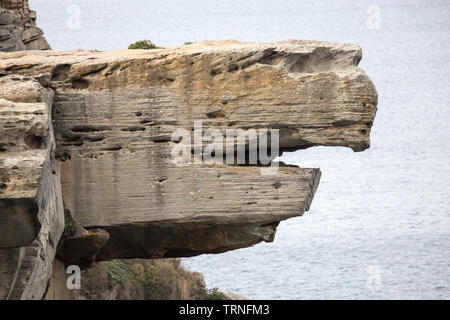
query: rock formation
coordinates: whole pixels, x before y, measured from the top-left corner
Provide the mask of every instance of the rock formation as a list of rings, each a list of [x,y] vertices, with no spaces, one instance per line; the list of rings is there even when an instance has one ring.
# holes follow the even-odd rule
[[[43,31],[36,26],[36,13],[28,8],[28,0],[0,0],[0,51],[8,51],[6,52],[29,49],[30,50],[45,50],[51,49],[43,35]]]
[[[40,299],[44,296],[56,257],[67,265],[76,264],[86,268],[93,262],[122,258],[159,258],[192,256],[204,253],[218,253],[253,245],[261,241],[272,241],[279,222],[308,210],[320,179],[320,170],[281,165],[273,174],[262,174],[268,164],[250,162],[251,151],[262,151],[250,138],[245,141],[231,140],[231,146],[213,150],[233,158],[233,164],[197,163],[198,156],[206,155],[204,148],[198,154],[199,141],[192,138],[199,134],[203,145],[207,143],[208,131],[226,136],[227,130],[234,129],[246,132],[279,129],[279,149],[269,143],[270,160],[284,152],[316,146],[345,146],[361,152],[370,146],[369,135],[376,111],[377,93],[370,79],[357,67],[362,55],[358,45],[291,40],[273,43],[244,43],[233,41],[205,41],[190,45],[152,50],[120,50],[109,52],[77,51],[68,52],[36,51],[0,53],[0,299]],[[28,6],[17,6],[23,1],[1,1],[2,7],[15,10],[0,14],[0,50],[7,51],[22,49],[19,33],[26,48],[45,48],[43,37],[26,36],[26,28],[36,28]],[[173,150],[188,142],[188,163],[173,162]],[[245,162],[240,164],[235,158],[240,147],[246,154]],[[172,136],[179,128],[186,133],[177,139]],[[21,21],[7,17],[19,13]]]
[[[54,157],[55,143],[53,131],[51,111],[53,92],[45,87],[51,78],[45,76],[33,78],[16,75],[0,77],[0,127],[1,131],[0,144],[0,298],[21,299],[41,298],[45,291],[59,239],[64,228],[64,218],[61,189],[58,164]]]
[[[179,257],[222,252],[273,240],[277,224],[282,220],[303,214],[309,207],[320,178],[320,170],[281,165],[276,175],[261,175],[261,166],[184,163],[178,164],[171,159],[171,150],[181,141],[172,141],[171,136],[178,127],[193,132],[195,121],[202,120],[202,133],[213,127],[224,135],[227,129],[280,129],[279,153],[319,145],[352,147],[356,152],[369,148],[369,134],[376,111],[377,95],[371,81],[357,65],[361,58],[359,46],[309,41],[290,41],[262,44],[205,41],[194,45],[154,50],[121,50],[110,52],[70,52],[32,51],[0,54],[0,100],[2,132],[0,140],[1,204],[0,245],[3,270],[3,298],[41,298],[45,287],[30,280],[35,273],[41,279],[47,280],[61,231],[63,213],[58,175],[60,171],[65,210],[78,229],[59,243],[58,257],[66,263],[86,266],[93,262],[118,258],[146,258]],[[25,265],[34,270],[23,270],[21,261],[28,257],[21,252],[32,249],[34,261]],[[25,291],[25,285],[35,288],[32,294]],[[54,150],[53,127],[55,131],[56,154]],[[55,164],[54,155],[59,162],[59,169]],[[247,153],[251,149],[247,140]]]

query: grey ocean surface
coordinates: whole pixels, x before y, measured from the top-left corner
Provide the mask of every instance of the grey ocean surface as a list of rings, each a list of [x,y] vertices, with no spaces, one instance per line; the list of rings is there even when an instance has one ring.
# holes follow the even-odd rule
[[[263,42],[290,39],[308,39],[359,44],[363,50],[363,59],[360,65],[372,79],[379,93],[379,106],[371,136],[372,147],[364,152],[355,153],[348,149],[319,147],[283,155],[286,162],[306,167],[321,167],[322,179],[310,211],[300,217],[281,222],[274,242],[217,255],[205,255],[184,260],[185,265],[204,274],[208,286],[232,291],[252,299],[369,299],[388,298],[450,299],[450,61],[450,1],[241,1],[179,1],[31,0],[30,7],[38,12],[38,22],[54,50],[85,49],[109,50],[126,47],[136,40],[149,39],[159,45],[180,45],[186,41],[226,39]],[[80,8],[80,29],[67,28],[67,20]],[[375,23],[379,11],[379,30]]]

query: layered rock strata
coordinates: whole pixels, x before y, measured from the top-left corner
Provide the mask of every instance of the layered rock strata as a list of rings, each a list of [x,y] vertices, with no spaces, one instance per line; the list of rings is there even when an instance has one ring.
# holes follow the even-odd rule
[[[275,175],[262,174],[261,165],[233,165],[198,163],[174,163],[172,156],[173,148],[185,141],[171,139],[176,129],[183,129],[193,138],[198,120],[202,122],[201,136],[212,130],[224,136],[229,129],[251,130],[279,129],[279,150],[272,158],[283,152],[317,146],[347,146],[358,152],[370,147],[369,135],[376,111],[377,95],[372,82],[357,66],[361,58],[361,49],[355,45],[293,40],[267,44],[204,41],[193,45],[155,50],[121,50],[109,52],[72,51],[68,52],[35,51],[0,54],[0,79],[7,81],[19,74],[36,83],[50,75],[48,82],[44,81],[54,94],[52,109],[58,160],[65,208],[78,227],[76,233],[68,236],[60,243],[58,256],[67,264],[87,265],[92,262],[117,258],[146,258],[179,257],[222,252],[252,245],[261,241],[272,241],[279,222],[308,210],[320,179],[320,170],[281,165]],[[28,132],[20,136],[20,113],[9,113],[13,123],[3,142],[3,157],[14,158],[8,148],[21,146],[26,150]],[[23,244],[29,242],[34,232],[42,232],[42,228],[30,218],[28,238],[11,240]],[[244,147],[248,155],[255,146],[247,140]],[[13,190],[9,186],[4,193],[11,199]],[[31,197],[19,196],[22,202]],[[34,136],[43,137],[38,131]]]
[[[22,50],[46,50],[51,48],[43,36],[42,30],[36,26],[36,12],[29,9],[28,0],[0,0],[0,51],[6,51],[6,52]]]
[[[42,298],[52,270],[52,265],[60,237],[64,228],[62,197],[58,164],[54,156],[55,147],[51,111],[53,92],[45,87],[51,77],[45,75],[35,78],[15,75],[0,78],[0,245],[0,298],[25,299]]]

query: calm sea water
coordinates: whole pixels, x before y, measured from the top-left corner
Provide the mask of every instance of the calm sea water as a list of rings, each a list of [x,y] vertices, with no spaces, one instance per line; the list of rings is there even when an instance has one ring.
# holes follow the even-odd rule
[[[293,38],[355,43],[362,45],[364,57],[360,65],[374,81],[379,94],[379,109],[372,132],[372,147],[361,154],[342,148],[314,148],[284,155],[284,161],[306,167],[320,167],[323,173],[321,183],[310,211],[302,217],[291,219],[281,223],[274,243],[264,244],[219,255],[205,255],[184,260],[185,265],[204,274],[209,287],[230,290],[253,299],[389,298],[450,299],[450,61],[450,1],[287,1],[179,1],[45,0],[30,0],[31,7],[38,12],[38,22],[54,50],[83,49],[108,50],[122,48],[139,39],[149,39],[160,45],[175,45],[203,39],[235,39],[245,41],[272,41]],[[77,12],[80,18],[79,30],[76,22]]]

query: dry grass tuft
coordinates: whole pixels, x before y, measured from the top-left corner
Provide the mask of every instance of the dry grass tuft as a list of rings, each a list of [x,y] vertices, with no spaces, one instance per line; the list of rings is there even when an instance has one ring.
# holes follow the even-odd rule
[[[151,260],[136,259],[132,260],[114,260],[97,263],[88,269],[83,271],[82,276],[81,290],[75,295],[75,299],[111,300],[129,300],[133,299],[142,300],[221,300],[225,297],[216,289],[207,289],[203,277],[200,273],[189,271],[183,268],[179,259],[159,259]]]

